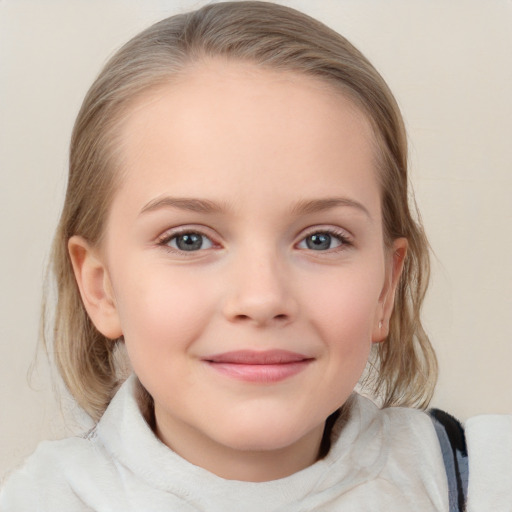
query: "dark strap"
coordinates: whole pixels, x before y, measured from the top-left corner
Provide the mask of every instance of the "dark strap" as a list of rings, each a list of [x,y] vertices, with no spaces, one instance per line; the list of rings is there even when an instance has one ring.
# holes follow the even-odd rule
[[[431,409],[428,412],[433,422],[439,441],[443,457],[448,482],[449,492],[449,512],[464,512],[467,498],[468,478],[468,457],[464,429],[459,421],[445,412],[437,409]]]

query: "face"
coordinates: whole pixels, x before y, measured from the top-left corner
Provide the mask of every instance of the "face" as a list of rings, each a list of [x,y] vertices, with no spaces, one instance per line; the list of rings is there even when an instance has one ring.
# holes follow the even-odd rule
[[[85,304],[98,329],[111,338],[123,335],[134,371],[154,399],[158,436],[186,459],[226,477],[221,461],[243,454],[254,456],[286,453],[298,468],[314,461],[326,418],[346,401],[364,370],[372,343],[384,339],[404,243],[395,241],[394,254],[384,246],[380,198],[371,129],[364,116],[343,95],[317,80],[296,74],[265,70],[249,64],[209,62],[188,71],[179,82],[162,87],[141,99],[129,112],[121,131],[123,181],[114,197],[102,246],[94,250],[75,238],[69,244]]]

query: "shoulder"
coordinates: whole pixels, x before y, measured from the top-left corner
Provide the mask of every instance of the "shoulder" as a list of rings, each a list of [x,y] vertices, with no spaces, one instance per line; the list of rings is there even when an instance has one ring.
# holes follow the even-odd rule
[[[398,432],[407,433],[407,437],[421,439],[425,437],[434,439],[436,437],[432,421],[428,414],[424,411],[412,408],[404,407],[392,407],[380,408],[371,400],[360,395],[355,395],[351,411],[351,415],[357,417],[361,426],[368,425],[378,426],[381,435],[388,437],[395,438]]]
[[[350,462],[350,475],[345,475],[353,480],[355,474],[359,471],[365,491],[361,499],[370,499],[368,493],[379,499],[382,509],[405,510],[447,510],[448,500],[448,492],[446,479],[443,468],[443,460],[435,429],[429,416],[421,410],[403,407],[378,408],[371,400],[356,394],[351,406],[349,419],[342,428],[339,440],[334,446],[332,457],[339,459],[342,472],[348,458]],[[376,508],[371,509],[379,510],[379,504],[371,502]],[[349,456],[344,458],[344,449]]]
[[[468,511],[493,510],[509,510],[512,494],[512,415],[482,415],[471,418],[462,425],[458,420],[443,411],[433,410],[427,413],[413,409],[398,407],[379,409],[372,404],[364,403],[363,407],[375,421],[382,425],[381,430],[390,449],[389,455],[403,466],[409,468],[420,465],[432,475],[445,473],[448,487],[450,510],[463,510],[465,500]]]
[[[33,510],[64,510],[75,511],[88,510],[74,490],[74,482],[79,481],[82,476],[93,468],[96,470],[101,466],[104,459],[101,448],[95,443],[94,435],[80,437],[73,437],[57,441],[45,441],[39,444],[35,452],[27,459],[23,465],[8,476],[0,492],[0,510],[4,511]]]
[[[471,418],[466,422],[465,427],[468,451],[469,471],[468,510],[509,510],[512,494],[512,415],[482,415]]]
[[[386,466],[407,468],[411,471],[415,471],[439,473],[443,466],[443,460],[434,424],[428,414],[421,410],[404,407],[396,407],[380,408],[367,398],[356,395],[351,411],[351,423],[355,425],[358,432],[357,439],[364,439],[363,446],[370,446],[379,447],[380,452],[386,456],[387,462]]]
[[[123,493],[127,472],[122,463],[134,451],[130,447],[141,446],[151,438],[148,427],[143,428],[145,424],[132,393],[133,379],[123,385],[111,402],[97,426],[86,434],[57,441],[46,441],[41,443],[36,450],[21,467],[8,476],[0,492],[0,511],[7,512],[24,510],[80,512],[84,510],[114,510],[113,504],[120,509],[129,510],[124,505],[126,498]]]

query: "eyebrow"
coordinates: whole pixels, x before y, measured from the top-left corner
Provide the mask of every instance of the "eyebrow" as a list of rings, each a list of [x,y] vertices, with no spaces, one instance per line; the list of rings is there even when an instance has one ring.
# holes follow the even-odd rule
[[[166,196],[152,200],[143,207],[139,215],[164,208],[172,208],[199,213],[221,213],[227,210],[227,206],[213,201],[203,199],[191,198],[181,198]],[[292,208],[291,213],[295,215],[306,215],[320,212],[338,207],[349,207],[354,208],[362,212],[371,219],[369,211],[360,203],[354,200],[347,198],[333,197],[335,198],[327,198],[308,200],[301,200]]]
[[[225,210],[222,205],[212,201],[202,199],[188,198],[178,198],[167,196],[166,197],[156,198],[145,205],[141,210],[140,215],[149,212],[164,208],[175,208],[187,211],[202,213],[219,213]]]
[[[357,201],[347,198],[332,197],[334,198],[330,198],[309,200],[302,200],[297,203],[292,210],[292,213],[299,215],[311,214],[327,210],[338,207],[350,207],[359,210],[371,219],[371,215],[365,206]]]

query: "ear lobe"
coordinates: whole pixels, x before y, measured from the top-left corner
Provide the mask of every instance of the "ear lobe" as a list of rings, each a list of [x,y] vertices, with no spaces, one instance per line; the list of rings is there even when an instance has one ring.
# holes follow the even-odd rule
[[[380,307],[375,320],[374,332],[372,339],[373,343],[378,343],[384,341],[389,333],[389,322],[393,310],[396,291],[403,268],[407,252],[408,242],[406,238],[399,238],[393,241],[391,252],[392,252],[388,260],[385,283],[379,301]]]
[[[111,339],[118,339],[122,334],[121,327],[108,272],[98,251],[92,247],[86,240],[79,236],[72,236],[68,242],[68,249],[74,272],[84,306],[95,327],[105,336]]]

